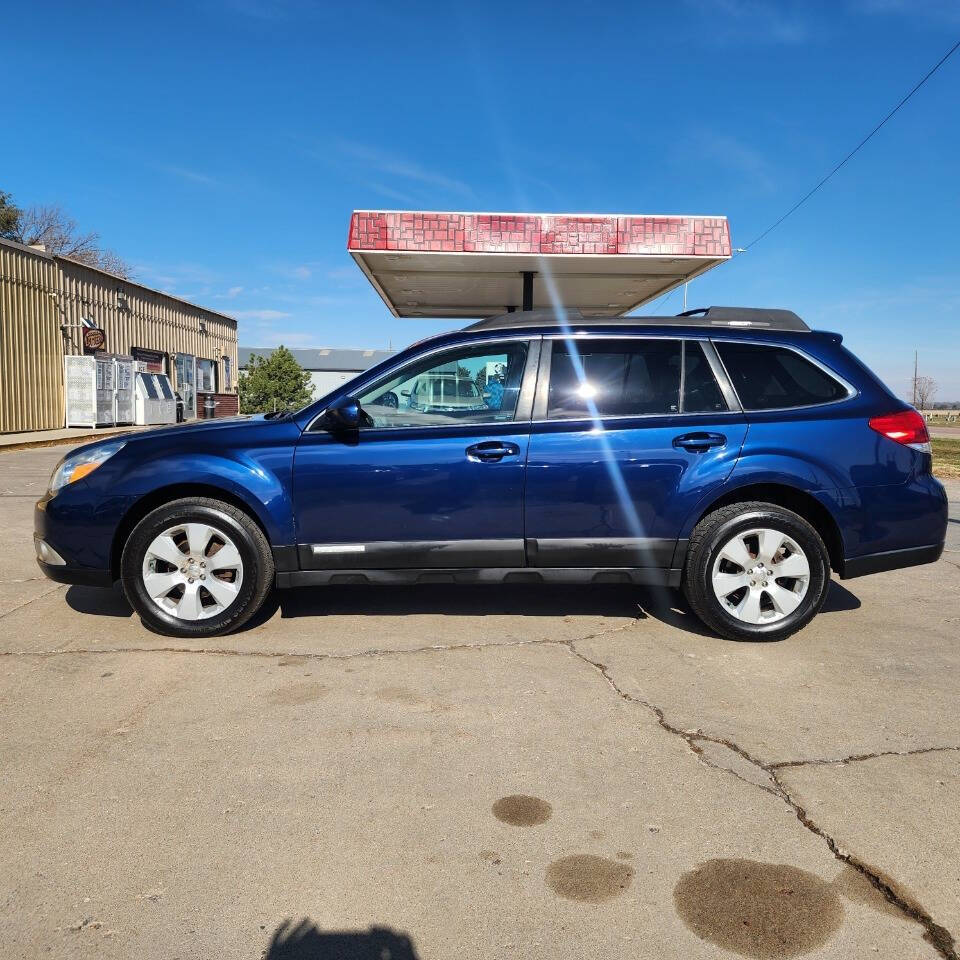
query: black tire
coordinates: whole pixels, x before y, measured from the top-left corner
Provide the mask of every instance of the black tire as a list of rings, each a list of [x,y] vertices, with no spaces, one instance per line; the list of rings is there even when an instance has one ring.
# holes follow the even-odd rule
[[[239,629],[261,607],[273,584],[275,569],[270,545],[257,523],[245,512],[229,504],[209,498],[191,497],[172,501],[153,510],[136,525],[124,545],[121,560],[121,575],[123,591],[128,601],[149,629],[165,635],[183,637],[201,637],[223,635]],[[243,562],[243,575],[236,598],[220,613],[203,619],[189,620],[179,618],[164,610],[150,597],[143,582],[142,571],[147,549],[157,536],[178,523],[202,523],[215,528],[228,536],[237,547]]]
[[[702,622],[723,638],[741,641],[779,641],[795,633],[807,625],[820,610],[825,602],[830,580],[830,566],[828,550],[818,532],[801,516],[781,506],[763,502],[743,502],[722,507],[704,517],[695,527],[688,545],[682,585],[685,596],[692,609]],[[770,528],[786,534],[805,552],[809,566],[809,582],[805,596],[796,609],[780,619],[767,624],[746,623],[732,614],[716,596],[712,583],[712,573],[716,559],[722,549],[735,534],[756,527]]]

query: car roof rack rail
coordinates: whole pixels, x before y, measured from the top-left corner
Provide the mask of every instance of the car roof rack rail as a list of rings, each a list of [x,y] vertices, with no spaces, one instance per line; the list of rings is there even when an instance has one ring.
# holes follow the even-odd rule
[[[702,317],[703,325],[741,327],[760,327],[770,329],[809,332],[810,328],[795,312],[783,309],[711,306],[706,308],[697,308],[678,314],[677,318],[691,318]]]
[[[567,310],[548,308],[529,311],[516,311],[486,318],[465,327],[465,331],[505,330],[537,326],[568,327],[573,330],[599,326],[715,327],[771,330],[776,331],[810,332],[808,325],[794,312],[782,309],[711,306],[689,310],[674,316],[584,316],[579,309],[572,308]]]

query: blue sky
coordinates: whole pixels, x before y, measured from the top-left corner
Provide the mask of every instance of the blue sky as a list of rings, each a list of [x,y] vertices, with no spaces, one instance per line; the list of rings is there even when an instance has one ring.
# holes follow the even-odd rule
[[[93,3],[13,4],[4,13],[6,98],[0,132],[0,184],[22,204],[58,202],[131,264],[139,280],[238,317],[242,345],[397,347],[453,323],[393,319],[345,252],[349,213],[356,208],[726,214],[735,246],[745,246],[840,160],[960,36],[959,0],[846,0],[822,4],[742,0],[682,0],[676,3],[310,3],[303,0],[204,0],[198,3]],[[940,381],[939,400],[960,398],[960,62],[958,53],[837,177],[761,244],[691,285],[691,306],[712,303],[791,307],[817,326],[835,329],[896,391],[906,392],[917,348],[922,371]],[[679,293],[662,310],[680,310]]]

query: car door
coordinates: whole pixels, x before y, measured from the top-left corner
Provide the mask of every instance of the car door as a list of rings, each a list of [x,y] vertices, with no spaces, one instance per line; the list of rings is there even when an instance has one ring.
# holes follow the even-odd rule
[[[744,441],[747,426],[708,341],[682,338],[577,336],[545,339],[533,418],[526,482],[525,510],[528,564],[540,567],[670,567],[682,523],[700,499],[727,479]]]
[[[354,394],[361,406],[361,428],[348,436],[324,430],[322,416],[302,436],[295,453],[293,490],[300,568],[318,570],[420,568],[503,567],[524,566],[523,483],[540,340],[527,336],[480,341],[429,351],[360,387]]]

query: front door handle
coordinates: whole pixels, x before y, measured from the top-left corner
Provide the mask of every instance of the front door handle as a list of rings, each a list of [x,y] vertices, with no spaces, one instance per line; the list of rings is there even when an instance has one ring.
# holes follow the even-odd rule
[[[482,463],[497,462],[508,456],[519,456],[519,446],[515,443],[496,441],[485,441],[468,447],[465,452],[469,460]]]
[[[726,436],[716,433],[697,432],[677,436],[673,441],[673,446],[693,452],[703,452],[713,447],[721,446],[726,443]]]

